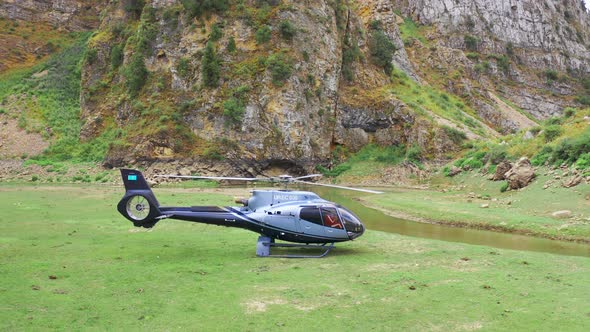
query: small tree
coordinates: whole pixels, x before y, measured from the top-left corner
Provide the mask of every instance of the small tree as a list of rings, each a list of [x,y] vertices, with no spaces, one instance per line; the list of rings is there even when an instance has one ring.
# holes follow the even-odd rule
[[[285,81],[291,76],[293,68],[291,61],[288,57],[281,53],[277,54],[274,54],[269,57],[267,61],[267,66],[271,71],[272,82],[276,86],[280,86],[284,85]]]
[[[202,66],[202,82],[205,86],[210,87],[217,87],[220,76],[220,66],[215,49],[212,42],[208,42],[203,55],[201,64]]]
[[[235,40],[233,36],[232,35],[229,39],[227,46],[227,51],[231,53],[237,52],[236,51],[237,49]]]
[[[220,29],[219,24],[213,24],[212,26],[212,30],[209,36],[209,40],[214,41],[214,42],[220,40],[223,35],[221,28]]]
[[[116,69],[117,68],[122,64],[124,56],[123,50],[123,46],[122,44],[118,44],[114,46],[113,45],[110,56],[112,69]]]
[[[271,31],[269,26],[266,25],[258,29],[255,35],[256,42],[259,44],[262,44],[267,42],[270,41],[271,37]]]
[[[389,38],[383,31],[379,30],[373,32],[371,38],[369,42],[369,48],[372,62],[376,65],[382,68],[389,74],[393,68],[391,61],[394,53],[397,49],[394,44],[390,40]]]
[[[285,40],[292,40],[296,33],[296,28],[292,25],[290,21],[286,20],[285,21],[281,21],[279,28],[281,35]]]

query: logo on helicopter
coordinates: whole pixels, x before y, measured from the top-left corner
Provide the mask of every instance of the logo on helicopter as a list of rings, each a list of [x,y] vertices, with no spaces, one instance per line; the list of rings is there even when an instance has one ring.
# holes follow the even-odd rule
[[[305,197],[302,197],[298,195],[278,194],[275,194],[273,197],[273,200],[278,201],[296,201],[301,200]]]

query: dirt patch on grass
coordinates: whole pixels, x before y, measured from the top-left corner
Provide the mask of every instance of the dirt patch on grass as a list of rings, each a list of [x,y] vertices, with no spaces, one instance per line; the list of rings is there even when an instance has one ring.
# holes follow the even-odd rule
[[[39,133],[29,133],[19,128],[17,120],[11,118],[5,114],[0,114],[0,158],[4,159],[25,156],[32,156],[37,155],[44,151],[49,145]]]
[[[250,314],[255,313],[259,313],[266,312],[268,308],[269,305],[282,305],[287,304],[287,301],[283,300],[284,299],[274,298],[276,299],[262,300],[251,300],[245,303],[246,311],[246,312]]]

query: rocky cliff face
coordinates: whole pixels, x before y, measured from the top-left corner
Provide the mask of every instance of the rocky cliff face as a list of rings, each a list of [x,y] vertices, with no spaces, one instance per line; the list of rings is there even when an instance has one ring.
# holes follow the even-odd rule
[[[590,18],[582,2],[577,0],[555,1],[478,0],[474,1],[460,0],[411,1],[405,0],[394,0],[394,4],[402,13],[425,25],[433,26],[435,30],[431,32],[431,38],[435,39],[441,47],[452,50],[460,50],[470,53],[473,64],[454,58],[440,59],[440,65],[449,68],[458,66],[473,70],[479,68],[477,75],[471,75],[471,81],[482,81],[481,87],[472,92],[469,88],[465,93],[475,96],[478,113],[491,124],[502,131],[522,128],[522,122],[512,120],[501,111],[507,107],[495,101],[496,97],[507,100],[515,106],[511,109],[519,109],[539,120],[558,115],[564,107],[576,105],[571,101],[579,86],[566,76],[583,77],[590,71]],[[486,57],[489,61],[482,69],[481,65]],[[553,71],[566,73],[559,78]]]
[[[4,0],[0,4],[0,17],[6,19],[40,23],[44,22],[56,27],[72,31],[83,31],[97,28],[100,22],[99,14],[106,4],[106,0],[92,1],[86,0]]]
[[[565,106],[575,105],[574,97],[580,89],[577,78],[587,73],[590,56],[585,43],[590,39],[587,15],[578,1],[490,1],[442,0],[428,1],[380,0],[358,1],[334,0],[303,1],[255,0],[239,2],[219,1],[219,7],[198,7],[199,2],[167,0],[139,1],[128,0],[109,4],[99,30],[89,43],[89,53],[95,55],[85,64],[83,72],[82,115],[85,122],[81,138],[89,139],[114,128],[122,128],[121,139],[124,143],[112,146],[108,161],[114,165],[140,159],[199,158],[255,161],[259,163],[293,163],[306,168],[330,160],[340,146],[354,152],[367,143],[416,145],[429,157],[443,156],[461,143],[451,139],[455,130],[465,131],[470,138],[492,136],[536,125],[535,120],[559,114]]]

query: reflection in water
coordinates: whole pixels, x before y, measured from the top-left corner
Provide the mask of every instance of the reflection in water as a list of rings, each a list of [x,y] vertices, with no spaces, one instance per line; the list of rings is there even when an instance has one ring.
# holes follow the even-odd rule
[[[375,230],[423,238],[488,246],[507,249],[546,252],[555,254],[590,257],[590,245],[562,241],[558,241],[512,234],[445,226],[414,222],[389,216],[377,210],[367,208],[352,198],[360,196],[356,192],[315,187],[311,189],[323,198],[343,205],[355,213],[369,230]]]

